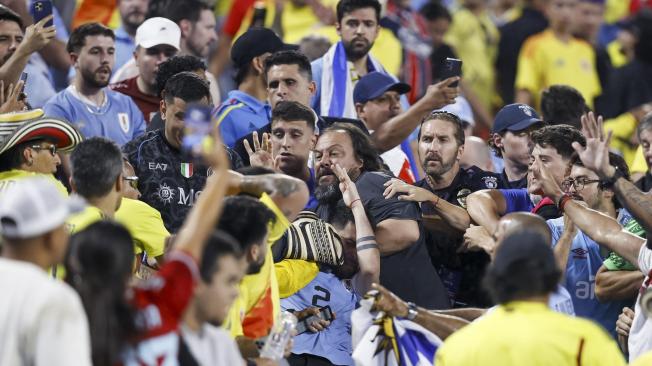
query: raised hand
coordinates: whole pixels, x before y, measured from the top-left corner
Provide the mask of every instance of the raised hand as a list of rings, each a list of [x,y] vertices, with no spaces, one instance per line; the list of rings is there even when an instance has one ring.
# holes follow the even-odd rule
[[[545,167],[540,163],[533,163],[532,167],[532,171],[536,180],[540,183],[541,187],[544,196],[551,198],[556,203],[564,193],[559,185],[555,180],[546,167]]]
[[[335,167],[334,172],[338,178],[339,182],[339,189],[341,190],[343,199],[345,204],[350,208],[356,201],[360,201],[360,197],[355,184],[350,178],[346,170],[336,163]]]
[[[38,51],[48,44],[51,40],[55,38],[56,34],[55,26],[45,27],[45,23],[53,19],[53,15],[49,15],[35,24],[28,26],[25,30],[24,38],[19,47],[19,50],[23,52],[27,55]]]
[[[405,193],[400,195],[396,198],[400,200],[420,202],[432,201],[437,199],[433,193],[423,188],[408,184],[399,179],[394,178],[383,184],[386,188],[382,195],[387,199],[394,197],[397,193]]]
[[[452,87],[449,85],[461,79],[458,77],[451,77],[428,87],[426,92],[422,100],[428,101],[431,109],[439,109],[447,105],[455,103],[455,98],[459,95],[459,91],[457,87]]]
[[[19,98],[24,85],[24,81],[20,80],[14,87],[14,84],[10,84],[8,88],[5,89],[4,81],[0,80],[0,113],[7,113],[21,111],[25,109],[24,98]]]
[[[596,118],[592,111],[581,117],[582,131],[586,139],[586,147],[581,146],[578,142],[573,142],[572,145],[585,167],[596,172],[601,179],[610,178],[614,173],[615,169],[609,163],[609,145],[613,134],[610,130],[605,138],[603,127],[603,120],[601,116]]]
[[[254,147],[253,150],[249,143],[245,138],[244,142],[244,146],[249,156],[251,166],[255,166],[262,167],[274,170],[275,168],[275,161],[272,155],[272,148],[269,133],[263,133],[261,141],[258,138],[258,134],[255,130],[252,135]]]

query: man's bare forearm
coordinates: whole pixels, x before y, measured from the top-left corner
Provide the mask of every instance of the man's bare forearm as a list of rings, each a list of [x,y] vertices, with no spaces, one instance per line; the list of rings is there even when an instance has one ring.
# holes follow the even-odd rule
[[[448,223],[451,227],[462,232],[464,232],[470,225],[471,219],[467,211],[463,208],[450,203],[444,200],[437,200],[435,208],[436,212],[440,215],[442,219]]]
[[[462,318],[451,315],[428,311],[428,310],[422,308],[418,308],[418,312],[416,318],[412,321],[422,326],[439,337],[444,340],[449,336],[463,327],[469,324],[470,322]]]
[[[631,181],[622,178],[617,180],[614,186],[614,189],[619,200],[623,205],[646,231],[652,233],[652,196],[639,190]]]
[[[434,313],[457,317],[465,320],[471,322],[484,315],[487,310],[482,308],[464,308],[460,309],[438,310],[433,311]]]
[[[406,111],[384,123],[370,136],[380,154],[385,152],[400,144],[404,140],[418,127],[423,117],[427,115],[431,111],[423,100],[419,100],[411,107]]]
[[[637,265],[640,248],[644,243],[644,239],[636,236],[623,230],[619,223],[614,219],[597,211],[587,208],[571,200],[564,205],[564,210],[579,229],[595,241],[620,255],[633,264]]]
[[[637,295],[645,276],[639,271],[608,271],[604,266],[601,267],[596,276],[595,285],[595,294],[599,301],[631,300]]]
[[[500,192],[496,190],[483,190],[481,191],[475,192],[467,197],[467,209],[470,217],[477,225],[484,227],[490,235],[495,232],[499,219],[505,212],[506,203],[504,198]]]
[[[555,247],[553,251],[558,266],[561,272],[562,279],[565,275],[567,266],[568,258],[573,239],[576,233],[575,231],[571,230],[564,230],[564,231],[558,240]]]

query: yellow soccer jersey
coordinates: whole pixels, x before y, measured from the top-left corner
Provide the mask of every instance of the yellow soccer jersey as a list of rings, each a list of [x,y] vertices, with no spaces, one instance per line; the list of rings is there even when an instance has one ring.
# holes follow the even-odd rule
[[[598,325],[584,319],[571,317],[552,311],[544,303],[522,302],[515,302],[499,306],[493,311],[451,335],[437,351],[435,365],[440,366],[472,365],[493,366],[548,365],[565,366],[585,365],[600,366],[624,366],[625,362],[614,340]]]
[[[149,257],[155,258],[164,254],[165,244],[165,239],[171,235],[165,227],[160,212],[146,203],[138,200],[123,198],[120,208],[115,215],[115,219],[126,227],[133,237],[136,255],[145,251]]]
[[[583,41],[572,38],[569,42],[564,42],[557,38],[550,29],[527,38],[519,55],[515,89],[520,90],[526,90],[530,92],[534,99],[536,107],[540,104],[540,92],[552,85],[563,84],[574,87],[581,93],[589,107],[593,106],[594,99],[601,94],[601,88],[595,64],[595,53],[591,45]]]
[[[12,170],[0,172],[0,192],[19,181],[26,178],[43,177],[51,179],[57,188],[63,195],[68,196],[68,192],[64,185],[50,174],[44,174],[15,169]]]

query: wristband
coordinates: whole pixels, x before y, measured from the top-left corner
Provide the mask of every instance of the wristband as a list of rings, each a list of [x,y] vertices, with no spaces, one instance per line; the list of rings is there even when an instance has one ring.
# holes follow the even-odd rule
[[[349,206],[349,209],[352,209],[354,204],[355,203],[359,201],[361,202],[361,200],[359,197],[358,199],[354,199]]]
[[[408,313],[406,318],[411,321],[412,321],[417,317],[418,313],[418,309],[416,305],[412,302],[408,302],[407,304],[408,306]]]
[[[567,202],[571,200],[582,200],[581,196],[577,195],[574,195],[567,193],[563,195],[562,195],[559,200],[557,204],[558,209],[562,212],[564,212],[564,208]]]
[[[439,203],[441,198],[437,195],[435,193],[436,200],[433,204],[433,207],[437,207]]]

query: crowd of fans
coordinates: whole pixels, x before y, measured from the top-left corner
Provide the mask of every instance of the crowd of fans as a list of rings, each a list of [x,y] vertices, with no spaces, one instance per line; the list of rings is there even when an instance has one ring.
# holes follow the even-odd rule
[[[643,0],[165,0],[69,1],[1,0],[0,5],[0,291],[0,365],[531,365],[652,365],[652,246],[645,237],[652,228],[652,63],[652,2]],[[367,298],[385,341],[367,353],[358,344],[356,315]],[[280,357],[269,356],[288,312],[299,321]],[[391,325],[391,319],[415,323],[428,346],[404,347],[405,331]],[[209,109],[209,131],[192,151],[187,138],[196,132],[190,122]],[[51,3],[53,14],[34,22],[34,12]],[[460,75],[449,74],[450,58],[463,61]],[[378,362],[382,350],[391,355]]]

